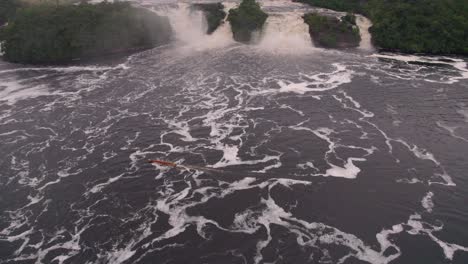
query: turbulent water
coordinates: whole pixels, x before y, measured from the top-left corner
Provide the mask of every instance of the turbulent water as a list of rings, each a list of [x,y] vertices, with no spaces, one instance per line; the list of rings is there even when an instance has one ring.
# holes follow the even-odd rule
[[[407,56],[395,54],[376,54],[362,45],[361,49],[337,51],[314,48],[299,18],[304,6],[279,1],[262,3],[271,16],[256,46],[233,43],[227,23],[211,36],[202,35],[204,24],[202,16],[188,12],[183,4],[164,6],[146,1],[145,6],[175,15],[171,22],[176,31],[175,43],[116,60],[62,67],[27,67],[0,62],[0,263],[445,263],[468,263],[468,108],[468,70],[466,58]],[[180,165],[177,169],[148,164],[148,158],[172,161]]]

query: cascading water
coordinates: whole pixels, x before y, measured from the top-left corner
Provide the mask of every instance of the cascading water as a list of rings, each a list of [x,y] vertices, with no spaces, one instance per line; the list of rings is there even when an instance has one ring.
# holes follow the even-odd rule
[[[198,42],[204,37],[207,27],[207,23],[201,11],[191,10],[189,5],[179,4],[174,7],[170,8],[166,11],[172,27],[175,33],[176,41],[183,43],[187,43]]]
[[[374,50],[373,46],[371,42],[371,36],[369,32],[369,28],[372,26],[372,22],[367,18],[361,15],[357,15],[356,17],[356,21],[357,25],[358,26],[360,31],[361,41],[359,47],[360,49],[368,51],[372,51]]]
[[[302,15],[304,14],[303,5],[297,4],[293,4],[283,1],[269,1],[267,2],[262,2],[262,8],[265,8],[269,16],[264,26],[262,33],[255,36],[252,44],[255,44],[259,50],[276,53],[303,53],[314,49],[308,30],[308,26],[303,22]],[[184,3],[169,5],[158,5],[154,11],[161,15],[168,17],[174,32],[174,38],[177,44],[184,49],[189,50],[203,51],[209,49],[225,47],[234,43],[231,28],[226,16],[225,20],[216,31],[209,35],[206,34],[207,24],[206,19],[202,11],[192,9],[190,4]],[[228,15],[230,10],[239,4],[235,2],[223,2],[224,10]]]
[[[233,43],[231,30],[229,23],[223,23],[213,34],[209,35],[206,34],[207,26],[206,18],[202,11],[192,9],[189,4],[181,3],[179,4],[159,7],[154,11],[163,16],[167,16],[174,32],[174,37],[178,45],[188,50],[198,50],[198,51],[215,48],[223,47]],[[227,5],[228,8],[231,5]]]
[[[302,16],[305,12],[304,5],[282,1],[266,1],[261,2],[262,6],[269,15],[262,32],[258,32],[253,38],[252,44],[255,44],[259,50],[276,53],[303,53],[313,50],[313,46],[307,25],[303,21]],[[202,11],[194,10],[188,3],[180,3],[168,5],[156,5],[153,10],[160,15],[167,16],[174,31],[174,38],[178,46],[189,51],[192,50],[201,51],[209,49],[225,47],[234,43],[231,28],[226,16],[225,22],[221,24],[217,30],[210,35],[206,35],[207,25],[206,18]],[[239,4],[235,2],[223,2],[224,10],[228,14],[230,10]]]
[[[304,22],[300,13],[284,13],[282,14],[271,14],[267,20],[264,28],[264,32],[259,43],[259,47],[263,50],[279,53],[302,53],[308,51],[310,51],[313,46],[308,30],[308,26]]]
[[[262,50],[275,53],[286,53],[290,54],[307,52],[313,50],[313,44],[309,32],[308,26],[304,22],[302,16],[308,11],[305,5],[281,0],[279,1],[261,1],[262,8],[269,16],[264,26],[262,34],[259,36],[258,47]]]
[[[239,4],[235,2],[222,2],[222,3],[224,7],[224,12],[227,14],[229,14],[229,11],[234,8]],[[226,18],[227,20],[227,15]]]
[[[230,23],[227,21],[227,17],[230,9],[234,8],[237,4],[232,2],[223,2],[224,7],[224,11],[226,14],[226,16],[223,22],[216,31],[212,33],[210,39],[205,41],[208,43],[207,47],[222,47],[234,43],[233,39],[232,38],[232,32]]]

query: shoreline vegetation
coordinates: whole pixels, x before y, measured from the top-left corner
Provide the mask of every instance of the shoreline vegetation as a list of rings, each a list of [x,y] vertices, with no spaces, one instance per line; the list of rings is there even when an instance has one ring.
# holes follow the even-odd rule
[[[68,62],[76,59],[97,57],[150,48],[168,43],[172,36],[172,31],[167,17],[161,17],[150,11],[142,8],[132,7],[128,2],[102,3],[94,5],[83,3],[77,5],[65,4],[58,5],[49,3],[41,4],[24,5],[15,12],[14,18],[10,17],[7,25],[2,28],[0,38],[3,42],[2,49],[4,59],[11,62],[34,64],[55,64]]]
[[[0,0],[0,30],[1,52],[5,61],[33,64],[53,64],[64,63],[79,59],[91,58],[152,48],[169,43],[172,39],[172,29],[167,17],[160,16],[146,9],[133,6],[127,2],[88,4],[86,0]],[[346,48],[357,47],[361,40],[354,13],[362,14],[370,19],[374,25],[369,29],[375,47],[382,51],[436,55],[444,54],[457,55],[468,55],[468,2],[463,0],[292,0],[310,5],[349,13],[341,18],[312,13],[303,15],[304,22],[308,24],[311,37],[316,46],[328,48]],[[255,36],[260,35],[268,16],[255,0],[243,0],[237,8],[231,9],[227,15],[222,3],[207,3],[193,4],[192,8],[203,12],[207,21],[207,34],[211,34],[225,21],[230,23],[234,40],[238,42],[249,44],[255,41]]]
[[[441,54],[468,55],[468,1],[464,0],[395,0],[391,1],[383,0],[294,0],[314,6],[345,12],[359,13],[367,17],[372,21],[373,25],[370,29],[374,46],[382,50],[407,53]]]
[[[225,18],[227,14],[224,10],[224,5],[221,3],[197,3],[192,5],[192,6],[195,10],[199,10],[203,12],[205,16],[208,28],[207,29],[207,34],[211,34],[223,23]]]
[[[238,42],[247,43],[251,42],[255,33],[261,34],[263,26],[266,21],[268,16],[265,12],[261,10],[260,5],[254,0],[243,0],[238,8],[231,9],[227,19],[231,25],[234,40]]]
[[[20,3],[18,1],[14,0],[0,0],[0,27],[7,23],[13,17],[16,12],[16,10],[20,7]]]
[[[316,47],[335,48],[351,48],[359,46],[361,39],[359,29],[356,24],[356,17],[352,14],[349,13],[339,19],[335,17],[327,16],[314,13],[310,13],[303,16],[304,21],[309,27],[309,32]]]

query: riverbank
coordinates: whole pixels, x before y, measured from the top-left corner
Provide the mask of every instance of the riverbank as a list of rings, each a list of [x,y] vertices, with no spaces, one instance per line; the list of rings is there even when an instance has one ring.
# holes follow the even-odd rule
[[[243,0],[238,8],[232,9],[230,11],[227,19],[231,25],[234,40],[240,42],[247,43],[251,42],[254,33],[260,34],[267,19],[268,15],[263,11],[258,3],[254,0]]]
[[[150,48],[168,43],[171,38],[171,29],[168,19],[160,16],[146,9],[134,7],[127,3],[104,3],[99,4],[61,5],[56,6],[47,4],[33,5],[18,9],[14,18],[2,31],[0,35],[3,42],[2,49],[5,60],[18,63],[43,64],[64,63],[75,59],[99,56]]]
[[[468,35],[465,34],[468,30],[468,4],[463,0],[443,1],[445,0],[415,0],[410,3],[402,0],[391,1],[377,0],[352,0],[348,1],[340,0],[296,0],[300,2],[314,6],[326,8],[339,11],[363,14],[372,20],[373,25],[370,29],[373,43],[376,47],[386,51],[409,53],[442,54],[468,55]]]

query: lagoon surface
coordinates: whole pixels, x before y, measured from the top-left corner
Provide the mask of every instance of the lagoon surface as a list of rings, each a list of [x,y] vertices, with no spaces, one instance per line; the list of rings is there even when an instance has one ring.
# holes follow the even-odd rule
[[[170,14],[175,36],[172,44],[122,58],[77,63],[72,66],[41,67],[15,65],[0,61],[0,255],[0,263],[345,263],[468,263],[468,59],[461,57],[434,57],[375,52],[365,35],[359,49],[330,50],[314,48],[301,18],[307,7],[282,1],[263,1],[262,5],[270,17],[256,45],[245,45],[233,42],[227,22],[211,36],[205,36],[202,17],[188,10],[186,4],[139,1],[141,5],[160,13]],[[179,163],[176,169],[147,163],[148,158]],[[362,28],[370,25],[361,19]],[[225,3],[228,9],[237,3]]]

